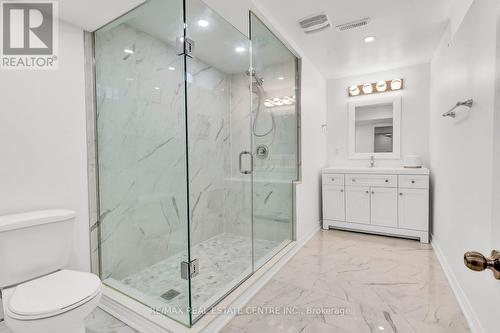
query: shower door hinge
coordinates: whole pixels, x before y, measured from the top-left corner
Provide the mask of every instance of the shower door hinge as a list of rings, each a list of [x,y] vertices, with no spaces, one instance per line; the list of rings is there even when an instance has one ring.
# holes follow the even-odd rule
[[[181,278],[187,280],[196,276],[199,274],[199,259],[195,259],[189,262],[185,262],[185,261],[181,262]]]
[[[176,40],[176,54],[180,56],[180,55],[184,55],[188,56],[192,58],[194,57],[194,50],[195,44],[194,40],[190,39],[191,38],[178,37]]]

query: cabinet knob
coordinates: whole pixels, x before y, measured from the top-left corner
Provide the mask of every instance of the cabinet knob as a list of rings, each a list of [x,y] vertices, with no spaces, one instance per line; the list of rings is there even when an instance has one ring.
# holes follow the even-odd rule
[[[342,193],[345,191],[342,189],[339,191]]]
[[[400,196],[403,196],[403,193],[399,193]]]
[[[387,179],[384,181],[387,183],[390,181]]]
[[[335,178],[331,178],[332,183],[334,180],[335,182]]]
[[[373,192],[372,190],[371,194],[375,194],[374,190]]]
[[[366,193],[369,194],[369,191],[367,189]]]
[[[415,180],[412,180],[411,183],[414,184],[415,182]]]
[[[356,182],[356,179],[354,178],[353,177],[352,182]]]

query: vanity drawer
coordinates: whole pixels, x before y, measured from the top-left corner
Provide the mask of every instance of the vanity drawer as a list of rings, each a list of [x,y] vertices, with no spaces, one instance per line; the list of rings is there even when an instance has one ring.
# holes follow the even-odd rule
[[[404,188],[418,188],[425,189],[429,188],[429,176],[425,175],[399,175],[399,187]]]
[[[388,187],[397,187],[397,175],[384,175],[362,174],[346,174],[346,185],[357,186],[367,186]]]
[[[333,185],[344,185],[344,174],[334,174],[324,173],[322,176],[322,184]]]

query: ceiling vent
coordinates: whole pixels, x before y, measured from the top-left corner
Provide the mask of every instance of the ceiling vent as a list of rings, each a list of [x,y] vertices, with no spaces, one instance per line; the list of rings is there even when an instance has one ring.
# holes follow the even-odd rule
[[[306,34],[316,33],[331,27],[328,17],[326,14],[314,14],[316,15],[309,16],[299,20],[299,24]]]
[[[353,29],[365,26],[369,24],[371,18],[367,17],[366,18],[360,19],[342,24],[336,26],[336,29],[340,31],[344,31]]]

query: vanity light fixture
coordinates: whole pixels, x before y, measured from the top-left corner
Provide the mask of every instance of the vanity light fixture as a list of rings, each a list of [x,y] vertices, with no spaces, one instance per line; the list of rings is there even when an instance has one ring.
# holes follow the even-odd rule
[[[123,52],[129,54],[133,54],[136,52],[132,49],[126,48],[122,51],[125,51]]]
[[[280,76],[276,78],[279,80],[284,80],[284,77]]]
[[[366,83],[358,85],[352,85],[348,87],[348,96],[353,97],[363,95],[368,95],[396,91],[404,89],[404,79],[400,78],[396,78],[391,80],[382,80],[375,83]]]
[[[364,38],[364,42],[368,43],[372,42],[377,38],[374,36],[369,36]]]
[[[170,67],[169,65],[168,70],[173,71],[175,70],[175,67],[171,66]]]

